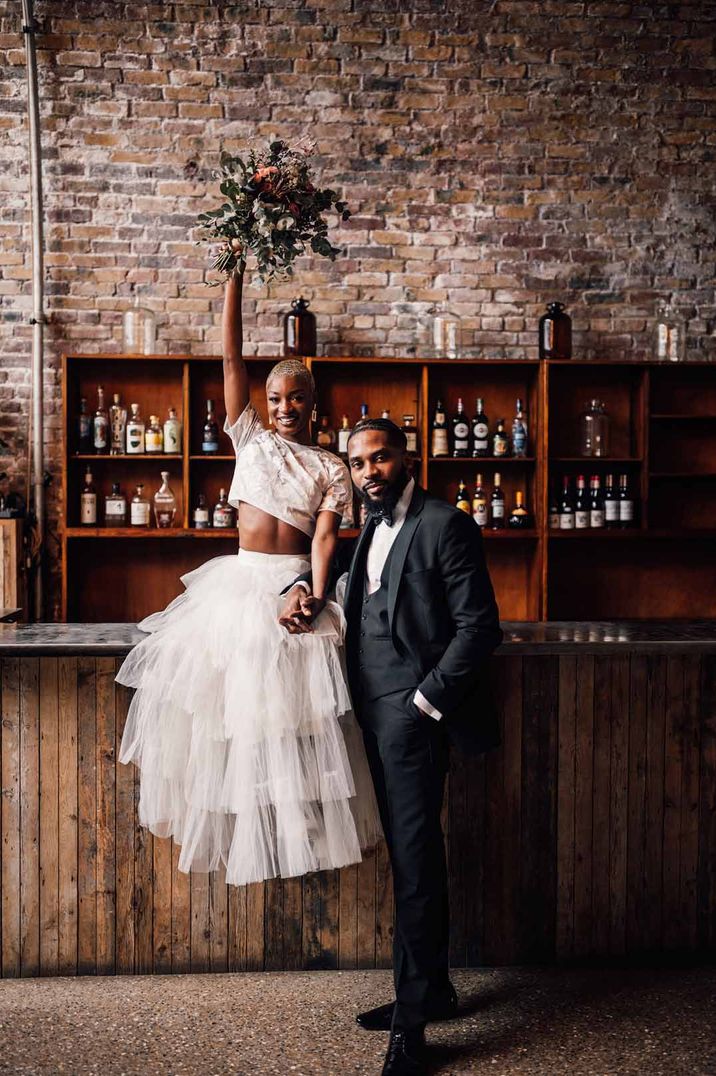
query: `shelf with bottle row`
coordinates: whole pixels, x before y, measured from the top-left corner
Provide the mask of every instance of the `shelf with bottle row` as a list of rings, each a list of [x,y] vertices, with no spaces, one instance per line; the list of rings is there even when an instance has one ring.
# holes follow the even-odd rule
[[[663,529],[648,527],[636,527],[625,529],[591,528],[569,530],[549,529],[546,536],[550,539],[561,539],[576,540],[594,538],[612,540],[670,540],[676,538],[683,540],[713,540],[716,536],[716,527]]]

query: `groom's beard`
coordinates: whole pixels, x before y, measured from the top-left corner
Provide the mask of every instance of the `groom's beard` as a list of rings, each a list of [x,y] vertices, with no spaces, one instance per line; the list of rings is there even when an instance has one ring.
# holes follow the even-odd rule
[[[362,489],[358,491],[361,502],[366,507],[369,517],[380,519],[386,516],[392,517],[392,513],[399,501],[410,479],[407,469],[403,468],[394,482],[387,486],[379,498],[372,497]]]

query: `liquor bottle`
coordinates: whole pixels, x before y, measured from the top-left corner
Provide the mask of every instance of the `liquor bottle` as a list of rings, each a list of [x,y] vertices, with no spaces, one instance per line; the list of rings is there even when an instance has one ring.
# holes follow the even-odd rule
[[[534,525],[534,521],[524,502],[524,495],[522,491],[516,491],[515,496],[515,505],[508,520],[508,526],[513,529],[531,529]]]
[[[548,509],[549,529],[560,529],[560,504],[557,492],[556,484],[553,480],[551,486]]]
[[[97,390],[98,394],[98,401],[93,420],[93,445],[95,453],[100,454],[106,454],[109,448],[108,437],[108,431],[109,423],[107,411],[105,407],[103,386],[99,385]]]
[[[206,529],[210,527],[209,511],[205,495],[199,493],[196,507],[193,513],[193,524],[196,529]]]
[[[575,529],[587,529],[590,525],[590,505],[586,490],[585,478],[584,475],[579,475],[577,479],[577,488],[574,503],[574,521]]]
[[[213,454],[218,453],[219,445],[219,430],[214,411],[214,400],[207,400],[206,405],[206,418],[203,426],[201,450],[206,454]]]
[[[336,432],[330,424],[328,415],[321,416],[319,429],[317,432],[316,441],[317,445],[331,451],[335,451],[336,445]]]
[[[161,474],[162,481],[159,490],[155,493],[153,498],[154,504],[154,513],[157,528],[168,528],[172,527],[176,513],[176,499],[168,484],[169,471],[162,471]]]
[[[431,455],[436,458],[447,457],[449,453],[448,433],[445,413],[442,403],[439,399],[436,404],[435,414],[432,426],[432,434]]]
[[[528,452],[528,434],[526,418],[522,408],[522,402],[519,397],[516,402],[516,414],[512,421],[511,438],[511,447],[513,456],[519,458],[523,458],[527,456]]]
[[[504,429],[504,419],[498,419],[497,429],[493,437],[493,455],[496,457],[506,457],[508,454],[509,442]]]
[[[570,491],[570,481],[568,476],[564,476],[563,481],[563,488],[559,506],[559,528],[567,530],[575,528],[575,515],[574,506]]]
[[[605,525],[605,516],[604,503],[601,491],[601,485],[599,475],[592,475],[590,481],[590,528],[603,528]]]
[[[165,454],[181,454],[181,442],[182,428],[181,423],[177,416],[175,408],[169,408],[168,417],[164,422],[163,431],[163,448]]]
[[[390,420],[390,410],[388,409],[384,409],[381,414],[381,418],[386,420]]]
[[[458,458],[468,457],[470,453],[470,426],[465,412],[462,398],[458,398],[456,414],[452,418],[453,457]]]
[[[80,504],[80,520],[82,525],[92,526],[96,526],[97,522],[97,498],[94,486],[92,473],[89,465],[86,469],[84,485],[81,493]]]
[[[557,302],[550,302],[547,307],[547,312],[541,318],[539,322],[539,359],[572,359],[572,325],[571,318],[564,311],[564,304]]]
[[[623,474],[619,476],[619,493],[618,497],[619,519],[619,524],[620,528],[625,529],[631,527],[634,522],[634,501],[629,486],[629,482],[628,475]]]
[[[145,453],[158,454],[163,452],[163,436],[162,427],[160,426],[158,416],[154,415],[150,415],[150,420],[145,432]]]
[[[483,475],[478,473],[476,477],[476,484],[472,504],[472,512],[473,518],[477,525],[483,528],[487,526],[488,520],[488,512],[487,497],[483,485]]]
[[[504,494],[501,487],[501,475],[498,471],[494,476],[494,485],[491,497],[491,529],[495,530],[504,528],[505,522],[505,503]]]
[[[228,503],[226,490],[221,488],[219,494],[219,499],[213,510],[213,527],[220,529],[230,529],[235,527],[234,510],[232,506]]]
[[[127,413],[126,409],[121,405],[119,393],[113,394],[113,402],[110,408],[110,422],[111,444],[110,451],[112,455],[120,455],[125,453],[126,449],[126,435]]]
[[[483,398],[477,398],[476,405],[476,412],[472,420],[472,430],[473,446],[472,453],[473,457],[483,457],[489,455],[489,420],[484,411],[484,405]]]
[[[406,449],[407,453],[414,456],[418,456],[418,431],[415,422],[415,416],[411,414],[403,415],[402,431],[405,435],[407,444]]]
[[[367,420],[369,416],[369,409],[368,404],[364,402],[361,405],[361,414],[356,426]]]
[[[342,417],[342,422],[341,427],[338,432],[338,451],[340,456],[346,459],[348,452],[348,442],[351,431],[348,416],[344,414]]]
[[[144,495],[144,485],[141,483],[136,486],[135,493],[131,501],[130,508],[130,526],[150,527],[150,506],[149,502]]]
[[[614,488],[614,479],[612,474],[607,474],[605,482],[604,502],[605,524],[606,528],[611,529],[618,527],[619,523],[619,502],[616,496]]]
[[[468,514],[471,514],[471,506],[464,481],[460,481],[456,499],[456,507],[460,510]]]
[[[105,497],[105,504],[104,521],[106,526],[111,527],[119,527],[126,526],[127,522],[127,503],[126,498],[121,492],[119,483],[113,483],[111,493]]]
[[[127,454],[144,454],[145,425],[140,415],[138,403],[131,403],[131,416],[127,424],[126,435],[126,450]]]
[[[85,397],[81,397],[80,410],[77,421],[78,441],[78,446],[77,450],[78,454],[90,454],[93,445],[92,424],[92,419],[87,410],[87,401]]]

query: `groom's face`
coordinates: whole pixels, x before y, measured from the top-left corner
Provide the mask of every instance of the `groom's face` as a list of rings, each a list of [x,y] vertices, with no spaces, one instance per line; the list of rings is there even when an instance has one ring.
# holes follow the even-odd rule
[[[405,457],[403,451],[390,445],[386,433],[378,430],[367,430],[355,434],[350,438],[348,450],[349,456],[349,466],[353,483],[361,494],[370,501],[380,502],[404,479]]]

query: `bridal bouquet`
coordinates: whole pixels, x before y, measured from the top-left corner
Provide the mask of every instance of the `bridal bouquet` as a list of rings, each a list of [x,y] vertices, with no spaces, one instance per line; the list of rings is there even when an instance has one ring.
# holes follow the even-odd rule
[[[210,267],[228,276],[235,272],[243,276],[249,254],[253,251],[257,264],[257,274],[262,283],[290,276],[294,260],[308,250],[332,260],[341,252],[328,239],[328,224],[322,213],[333,208],[344,222],[351,216],[346,204],[331,188],[319,189],[312,183],[311,160],[313,145],[300,142],[294,150],[281,140],[270,142],[265,150],[250,149],[245,159],[223,152],[220,161],[220,191],[226,200],[220,207],[199,215],[198,222],[202,227],[205,240],[220,244]],[[222,280],[209,282],[215,286]]]

